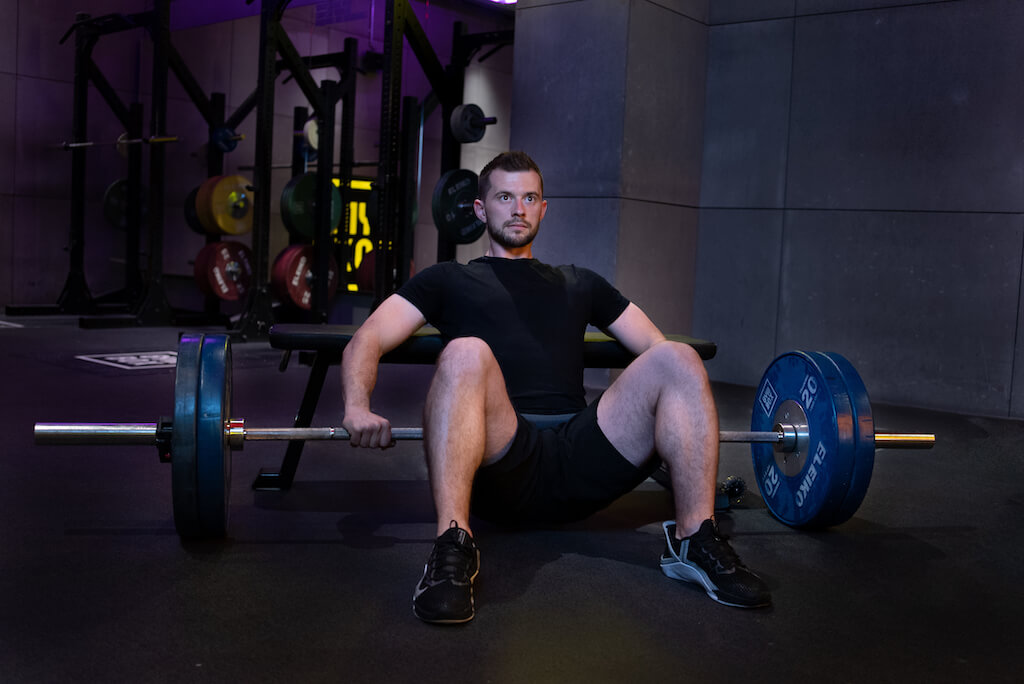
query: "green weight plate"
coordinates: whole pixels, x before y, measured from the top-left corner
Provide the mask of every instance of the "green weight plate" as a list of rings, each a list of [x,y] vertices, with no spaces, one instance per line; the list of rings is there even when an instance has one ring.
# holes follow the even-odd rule
[[[282,193],[281,204],[281,215],[286,228],[292,233],[307,239],[315,238],[316,204],[316,173],[307,173],[292,178],[286,185]],[[331,212],[330,223],[332,231],[336,229],[342,218],[342,198],[339,189],[332,185],[331,190]]]
[[[845,382],[853,410],[856,444],[852,475],[849,488],[832,524],[838,524],[847,520],[854,515],[865,497],[872,475],[875,452],[874,437],[874,425],[869,395],[861,378],[853,366],[845,357],[833,352],[823,353],[838,368]]]
[[[198,506],[197,444],[196,437],[200,362],[203,336],[186,334],[181,337],[177,353],[172,440],[171,450],[172,458],[172,498],[175,525],[179,535],[184,538],[202,537]]]
[[[841,522],[840,509],[849,491],[856,448],[855,421],[850,397],[842,374],[828,358],[813,352],[789,352],[776,359],[766,371],[759,386],[751,421],[751,431],[772,431],[776,423],[806,424],[805,437],[800,440],[798,450],[788,453],[776,452],[772,444],[757,443],[751,444],[755,476],[762,495],[771,513],[785,524],[797,527],[822,528]]]
[[[203,339],[198,386],[198,413],[196,426],[197,499],[201,536],[208,538],[220,538],[226,535],[228,526],[231,473],[230,449],[225,430],[225,423],[231,416],[231,352],[229,338],[225,335],[208,335]]]

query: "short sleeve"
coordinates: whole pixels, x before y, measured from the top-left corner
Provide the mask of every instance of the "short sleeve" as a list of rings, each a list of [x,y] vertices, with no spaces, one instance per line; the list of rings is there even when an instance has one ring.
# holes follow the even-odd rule
[[[603,329],[613,323],[625,310],[631,302],[603,277],[585,268],[583,272],[590,284],[591,296],[591,312],[590,323],[596,327]]]
[[[443,307],[446,272],[450,266],[450,262],[443,262],[431,266],[416,274],[399,288],[397,294],[407,300],[420,311],[428,322],[434,322],[440,317]]]

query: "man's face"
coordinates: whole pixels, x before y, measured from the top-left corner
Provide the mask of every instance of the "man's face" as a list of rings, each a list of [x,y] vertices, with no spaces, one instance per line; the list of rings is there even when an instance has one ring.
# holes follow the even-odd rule
[[[497,169],[490,174],[490,186],[487,197],[482,201],[477,199],[473,205],[477,216],[486,223],[489,236],[493,242],[505,249],[514,249],[528,246],[535,238],[546,209],[546,201],[542,199],[541,180],[535,171],[509,172]]]

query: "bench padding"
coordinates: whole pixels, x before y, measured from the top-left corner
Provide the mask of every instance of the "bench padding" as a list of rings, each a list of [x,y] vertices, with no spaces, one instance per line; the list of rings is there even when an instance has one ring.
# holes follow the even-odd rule
[[[283,350],[324,352],[336,354],[339,362],[342,350],[359,327],[350,325],[275,324],[269,332],[271,347]],[[441,336],[436,329],[424,326],[408,340],[381,358],[381,363],[434,364],[443,346]],[[584,338],[584,365],[589,368],[625,368],[635,356],[613,338],[601,333],[588,331]],[[705,361],[713,358],[717,350],[716,343],[681,335],[667,335],[667,339],[691,345]]]

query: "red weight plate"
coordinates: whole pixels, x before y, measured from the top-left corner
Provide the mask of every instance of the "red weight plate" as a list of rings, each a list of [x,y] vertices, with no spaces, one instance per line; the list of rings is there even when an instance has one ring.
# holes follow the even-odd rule
[[[248,292],[252,280],[251,251],[245,244],[231,241],[209,243],[202,248],[195,261],[194,276],[201,291],[208,295],[212,294],[223,300],[232,301],[240,299]]]
[[[292,245],[284,250],[275,260],[272,270],[272,286],[279,299],[283,302],[305,310],[311,309],[313,283],[312,270],[314,251],[311,245]],[[338,286],[338,268],[335,259],[331,255],[328,276],[328,300],[333,299]]]

